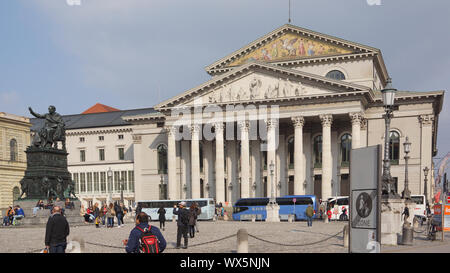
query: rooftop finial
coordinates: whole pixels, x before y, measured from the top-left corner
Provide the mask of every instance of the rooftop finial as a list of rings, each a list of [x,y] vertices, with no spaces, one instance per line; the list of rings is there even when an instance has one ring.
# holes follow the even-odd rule
[[[288,23],[291,23],[291,0],[289,0],[289,14]]]

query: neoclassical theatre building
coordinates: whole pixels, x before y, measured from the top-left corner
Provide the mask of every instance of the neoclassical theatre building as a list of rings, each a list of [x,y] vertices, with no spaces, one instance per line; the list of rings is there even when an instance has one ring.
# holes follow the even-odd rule
[[[279,28],[206,67],[206,72],[212,76],[210,80],[157,105],[151,113],[124,116],[123,119],[131,124],[134,149],[135,195],[137,200],[213,197],[218,202],[235,202],[238,198],[293,194],[313,194],[323,199],[335,196],[349,195],[349,158],[351,149],[375,145],[384,143],[384,111],[381,92],[388,80],[389,75],[380,50],[375,48],[287,24]],[[391,123],[390,142],[391,172],[399,192],[403,191],[405,178],[404,141],[407,136],[412,144],[409,162],[409,187],[413,194],[424,194],[424,168],[434,169],[432,159],[436,152],[438,121],[443,102],[444,91],[404,91],[394,84],[398,91],[396,95],[394,116]],[[428,182],[428,194],[432,194],[432,183]]]

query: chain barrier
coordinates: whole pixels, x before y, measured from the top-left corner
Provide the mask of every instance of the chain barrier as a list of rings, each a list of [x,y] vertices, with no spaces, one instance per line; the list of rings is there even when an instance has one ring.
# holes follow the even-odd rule
[[[253,235],[249,234],[248,235],[248,236],[260,241],[268,243],[282,246],[297,247],[307,246],[321,243],[326,241],[332,238],[336,237],[340,234],[344,232],[343,231],[339,231],[339,232],[322,240],[315,242],[303,244],[296,245],[279,243],[273,242],[259,238]]]
[[[331,239],[338,236],[339,234],[343,233],[343,231],[339,231],[339,232],[324,239],[315,242],[303,244],[296,245],[290,244],[286,244],[274,242],[263,239],[260,238],[251,234],[248,234],[248,236],[255,239],[263,242],[282,246],[295,247],[299,247],[312,245],[321,243]],[[188,246],[190,247],[195,247],[204,245],[214,243],[228,239],[229,239],[238,235],[234,234],[218,239]],[[103,247],[111,248],[120,249],[124,250],[126,248],[117,246],[103,244],[90,242],[85,242],[85,244],[86,244]],[[38,249],[34,249],[26,252],[27,253],[32,253],[41,252],[42,248]],[[174,247],[166,247],[166,249],[177,249]]]

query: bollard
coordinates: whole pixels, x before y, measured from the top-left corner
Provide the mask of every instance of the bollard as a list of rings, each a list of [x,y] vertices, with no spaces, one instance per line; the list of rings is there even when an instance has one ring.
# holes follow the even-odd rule
[[[83,253],[85,248],[85,243],[83,238],[75,237],[67,243],[66,249],[66,253]]]
[[[288,216],[288,222],[292,223],[293,221],[293,216],[294,215],[290,214]]]
[[[246,229],[239,229],[237,235],[237,253],[248,253],[248,234]]]
[[[172,222],[176,222],[176,216],[174,214],[172,217]]]
[[[404,226],[403,224],[402,237],[402,244],[405,245],[413,245],[413,228],[412,228],[410,223],[409,222],[405,222]]]
[[[252,215],[251,220],[252,222],[256,222],[256,215]]]
[[[417,217],[414,217],[413,222],[413,226],[415,230],[416,228],[416,231],[419,227],[419,221]]]
[[[349,226],[348,224],[344,226],[343,232],[344,248],[348,248],[349,244]]]

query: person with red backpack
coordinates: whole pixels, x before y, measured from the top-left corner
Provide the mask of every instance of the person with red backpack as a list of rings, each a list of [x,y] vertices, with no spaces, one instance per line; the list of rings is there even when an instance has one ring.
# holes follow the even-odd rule
[[[154,226],[149,225],[149,216],[144,212],[140,212],[136,217],[136,226],[130,233],[129,239],[122,242],[126,247],[125,249],[127,253],[161,253],[165,250],[166,246],[166,241],[158,228]]]

